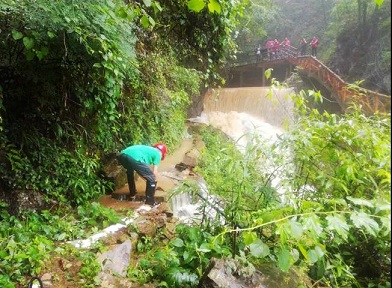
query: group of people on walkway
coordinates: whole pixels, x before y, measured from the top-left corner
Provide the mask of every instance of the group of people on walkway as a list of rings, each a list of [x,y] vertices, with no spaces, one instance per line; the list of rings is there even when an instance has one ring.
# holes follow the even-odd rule
[[[255,51],[256,55],[256,62],[260,62],[264,57],[270,60],[284,58],[291,56],[297,56],[298,52],[293,52],[296,50],[291,49],[291,44],[289,39],[286,36],[282,42],[280,42],[276,39],[272,40],[268,40],[265,44],[263,49],[260,44],[256,47]],[[311,55],[317,58],[318,39],[315,35],[309,43],[311,47]],[[307,45],[308,45],[306,39],[303,37],[300,42],[300,55],[302,56],[306,55]]]
[[[290,41],[286,36],[285,39],[281,42],[280,42],[276,39],[272,40],[268,40],[264,46],[263,53],[264,51],[264,56],[268,57],[269,60],[276,59],[288,56],[290,55],[290,49],[291,45]],[[260,58],[257,58],[257,62],[260,61]],[[258,48],[260,48],[261,51],[260,44]]]

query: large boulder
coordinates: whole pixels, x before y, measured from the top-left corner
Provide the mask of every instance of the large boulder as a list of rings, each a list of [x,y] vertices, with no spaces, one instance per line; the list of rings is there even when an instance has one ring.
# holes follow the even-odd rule
[[[310,279],[305,274],[293,269],[286,273],[277,268],[272,264],[264,264],[256,268],[250,263],[242,261],[236,258],[216,259],[212,258],[211,261],[211,265],[207,275],[203,280],[202,287],[209,288],[255,288],[275,288],[312,287]]]
[[[105,178],[109,180],[114,182],[115,188],[116,189],[118,189],[124,186],[127,182],[126,170],[120,165],[116,157],[116,154],[113,153],[108,155],[103,159],[102,169],[102,173]]]

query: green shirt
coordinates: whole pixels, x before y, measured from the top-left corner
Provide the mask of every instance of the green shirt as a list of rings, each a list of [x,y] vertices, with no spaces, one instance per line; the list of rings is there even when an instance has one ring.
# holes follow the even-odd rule
[[[132,145],[134,146],[130,146],[120,152],[131,157],[137,161],[139,161],[148,165],[152,165],[158,166],[161,160],[162,155],[161,154],[160,150],[156,148],[151,146],[141,145]]]

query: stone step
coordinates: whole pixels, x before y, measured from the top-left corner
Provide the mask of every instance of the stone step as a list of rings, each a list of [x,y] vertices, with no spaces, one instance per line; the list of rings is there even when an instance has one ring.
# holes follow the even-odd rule
[[[115,191],[110,196],[116,200],[122,201],[143,202],[144,202],[146,197],[144,193],[137,193],[132,199],[129,192]],[[154,197],[155,201],[155,202],[159,203],[166,202],[166,193],[165,193],[162,191],[157,190]]]

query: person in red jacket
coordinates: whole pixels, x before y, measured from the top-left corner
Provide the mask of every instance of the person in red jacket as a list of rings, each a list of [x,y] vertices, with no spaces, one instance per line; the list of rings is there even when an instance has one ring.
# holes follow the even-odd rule
[[[274,41],[272,40],[268,40],[265,45],[264,47],[267,51],[267,53],[270,61],[271,60],[272,60],[273,53]]]
[[[145,193],[146,199],[145,204],[152,206],[156,206],[154,199],[157,181],[156,180],[158,173],[158,167],[160,163],[165,157],[167,153],[167,149],[165,144],[159,142],[152,146],[142,145],[136,145],[130,146],[121,151],[117,158],[119,162],[127,171],[127,179],[131,198],[135,197],[136,193],[136,190],[134,178],[134,170],[146,181],[146,188]]]
[[[311,47],[311,55],[315,57],[317,57],[318,42],[320,41],[318,39],[315,35],[309,44]]]

